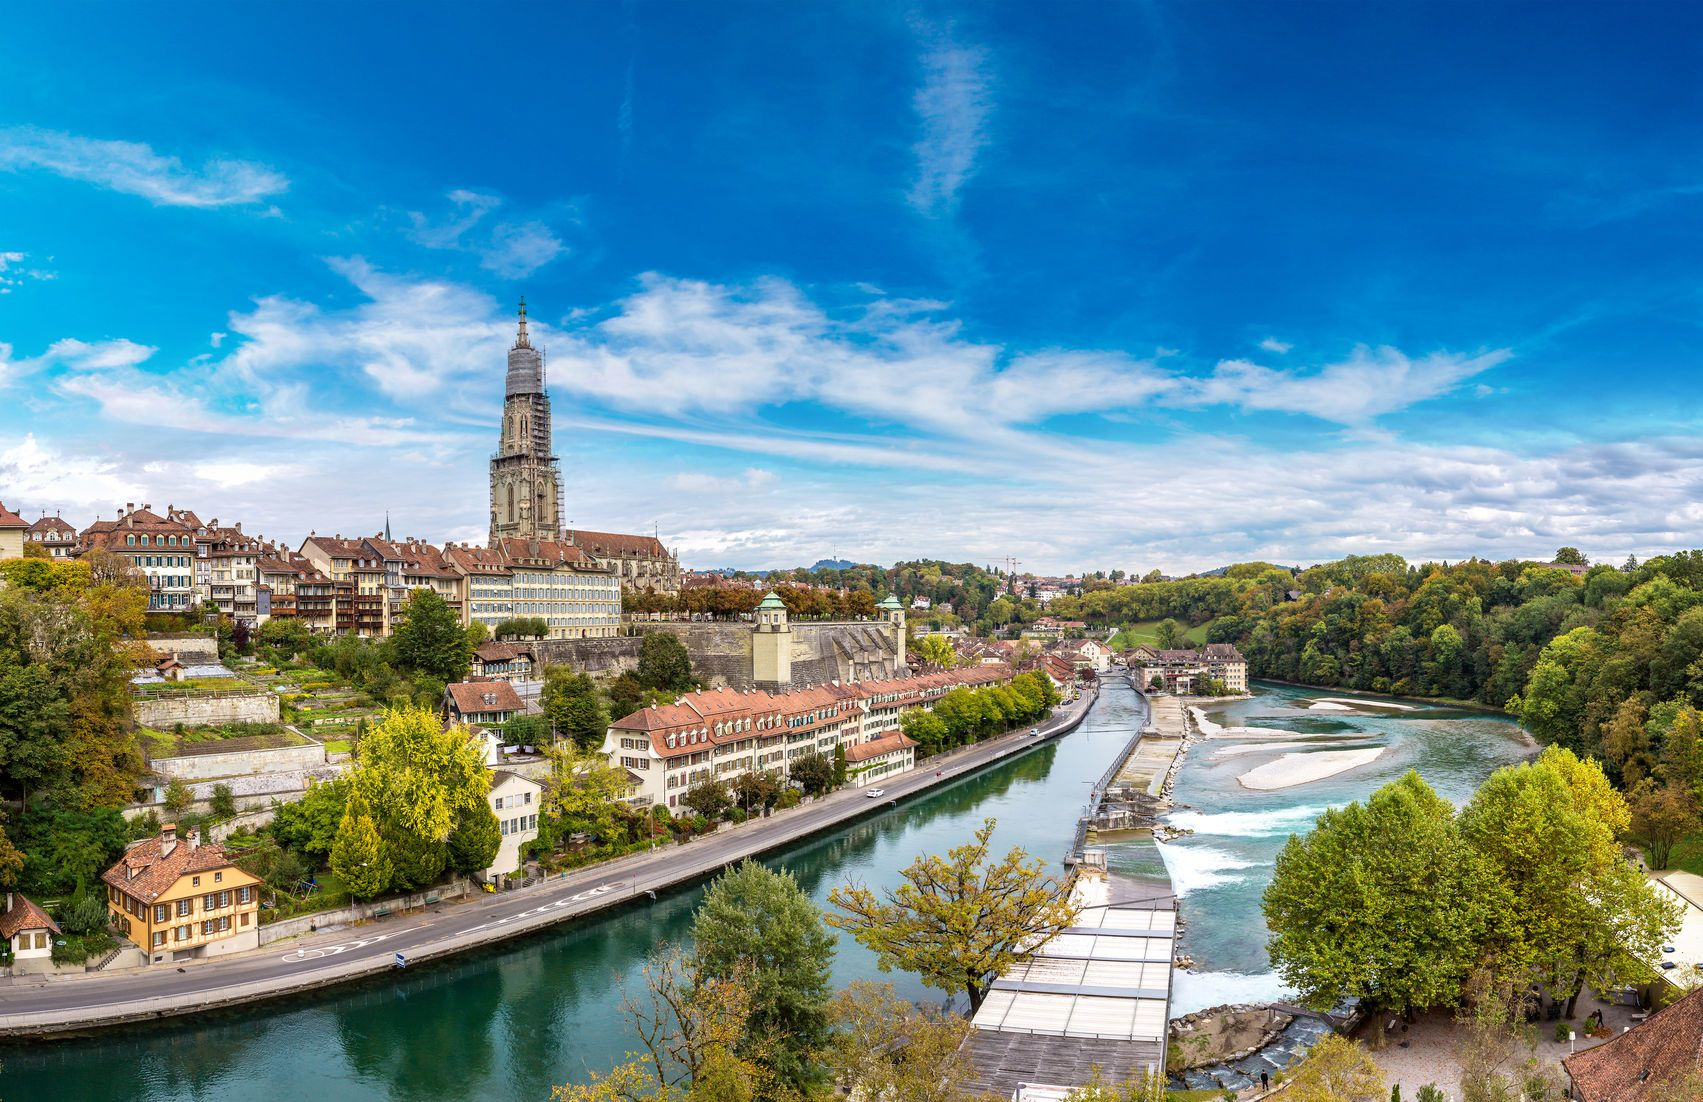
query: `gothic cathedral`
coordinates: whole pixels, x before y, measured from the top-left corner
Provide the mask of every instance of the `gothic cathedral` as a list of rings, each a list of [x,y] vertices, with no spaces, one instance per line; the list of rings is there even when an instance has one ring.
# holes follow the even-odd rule
[[[494,547],[501,538],[556,539],[561,529],[560,474],[557,457],[552,454],[552,431],[550,401],[545,388],[543,354],[528,341],[525,299],[520,300],[518,336],[508,355],[504,408],[499,447],[490,462],[490,543]]]

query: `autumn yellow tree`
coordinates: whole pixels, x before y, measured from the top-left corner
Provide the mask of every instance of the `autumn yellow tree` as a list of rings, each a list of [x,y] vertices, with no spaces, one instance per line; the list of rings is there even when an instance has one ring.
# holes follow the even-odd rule
[[[840,911],[826,915],[830,924],[847,931],[876,954],[883,972],[896,968],[917,974],[929,986],[968,997],[972,1013],[979,1006],[991,981],[1029,957],[1075,921],[1076,909],[1059,883],[1045,872],[1043,863],[1016,846],[1002,859],[992,860],[990,841],[996,821],[987,818],[972,841],[949,851],[946,857],[923,856],[902,871],[901,885],[878,895],[865,886],[850,884],[832,890],[829,899]]]
[[[392,708],[359,742],[356,768],[350,775],[351,793],[370,809],[392,869],[392,886],[408,890],[432,883],[444,870],[447,859],[446,843],[459,817],[477,811],[484,802],[491,782],[478,747],[466,726],[445,727],[433,712],[419,707]]]
[[[963,1043],[972,1026],[961,1017],[921,1007],[897,996],[890,985],[858,981],[841,991],[830,1004],[829,1013],[835,1027],[827,1058],[838,1083],[856,1097],[921,1102],[966,1102],[975,1072]]]
[[[1382,1102],[1387,1095],[1383,1077],[1369,1053],[1360,1044],[1331,1033],[1316,1044],[1293,1075],[1290,1086],[1284,1097],[1290,1102]]]

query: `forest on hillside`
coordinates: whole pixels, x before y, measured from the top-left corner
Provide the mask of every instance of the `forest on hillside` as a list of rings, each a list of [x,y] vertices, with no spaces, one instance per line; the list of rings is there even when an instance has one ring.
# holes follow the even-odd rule
[[[1616,781],[1628,787],[1663,771],[1703,780],[1696,706],[1703,698],[1703,551],[1689,551],[1621,565],[1598,564],[1578,575],[1563,566],[1516,561],[1410,564],[1397,555],[1354,556],[1294,573],[1263,563],[1237,564],[1221,576],[1088,589],[1081,598],[1060,598],[1049,611],[1106,626],[1165,617],[1207,626],[1209,641],[1235,643],[1248,658],[1252,675],[1313,685],[1470,701],[1512,712],[1542,741],[1601,758]]]

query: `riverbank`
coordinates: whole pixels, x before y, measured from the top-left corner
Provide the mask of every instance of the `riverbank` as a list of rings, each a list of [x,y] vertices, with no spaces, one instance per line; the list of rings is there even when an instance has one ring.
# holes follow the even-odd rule
[[[308,936],[253,952],[166,968],[159,966],[45,979],[19,977],[0,989],[0,1038],[31,1039],[81,1035],[124,1023],[146,1022],[296,995],[383,974],[395,968],[395,954],[402,953],[409,968],[492,947],[570,920],[622,906],[648,905],[654,894],[708,877],[746,857],[758,857],[879,812],[940,785],[963,779],[1078,728],[1099,698],[1092,693],[1040,724],[1041,738],[1023,730],[930,759],[919,768],[885,781],[885,796],[871,800],[865,790],[846,790],[782,814],[711,834],[680,847],[628,857],[526,888]]]

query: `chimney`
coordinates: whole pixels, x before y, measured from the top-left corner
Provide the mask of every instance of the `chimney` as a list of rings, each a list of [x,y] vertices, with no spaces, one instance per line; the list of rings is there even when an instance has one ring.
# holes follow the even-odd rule
[[[175,850],[177,842],[176,833],[176,823],[163,824],[161,832],[160,851],[162,858],[168,856]]]
[[[13,903],[13,892],[8,889],[5,893],[5,900],[6,902],[5,913],[9,913],[11,911]]]
[[[133,502],[127,502],[125,506],[125,512],[127,513],[133,510],[135,506]]]
[[[200,829],[197,827],[192,827],[188,832],[186,841],[188,850],[192,852],[197,849],[200,843]]]

